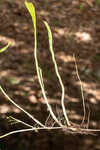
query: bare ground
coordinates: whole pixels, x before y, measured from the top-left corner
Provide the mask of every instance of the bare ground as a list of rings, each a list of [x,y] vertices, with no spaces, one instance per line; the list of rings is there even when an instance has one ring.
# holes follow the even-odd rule
[[[40,64],[43,69],[43,73],[46,91],[50,103],[54,109],[55,113],[62,118],[60,101],[61,91],[57,78],[55,74],[49,51],[47,33],[45,28],[41,21],[42,20],[46,20],[50,25],[53,33],[54,41],[54,48],[57,62],[62,79],[65,86],[65,103],[66,107],[70,120],[81,124],[83,113],[82,101],[80,87],[80,83],[77,78],[75,70],[75,65],[73,57],[73,54],[75,54],[79,71],[79,74],[83,84],[85,101],[87,110],[87,117],[90,110],[90,118],[89,127],[100,129],[100,116],[99,118],[100,110],[100,41],[100,3],[94,1],[92,4],[85,2],[77,2],[69,0],[64,0],[60,2],[55,0],[49,1],[46,0],[44,1],[33,2],[35,3],[37,15],[38,39],[38,56]],[[33,30],[31,18],[25,8],[23,0],[21,2],[18,0],[16,1],[7,0],[0,2],[0,48],[7,44],[10,39],[12,43],[11,47],[4,53],[0,55],[0,80],[1,84],[9,95],[16,102],[36,117],[43,122],[47,119],[48,113],[45,103],[43,99],[39,84],[37,78],[34,61],[33,50]],[[67,134],[62,131],[42,131],[37,133],[33,132],[22,133],[10,136],[0,141],[0,148],[3,150],[12,150],[10,149],[19,150],[25,149],[46,150],[54,150],[58,149],[67,150],[90,150],[88,149],[96,150],[100,150],[100,145],[99,132],[97,136],[83,135],[73,135]],[[6,119],[6,116],[12,115],[25,121],[33,125],[33,122],[14,106],[5,100],[4,96],[0,93],[0,133],[2,134],[9,131],[23,127],[18,124],[13,126],[9,125]],[[50,120],[49,124],[52,124],[52,120]]]

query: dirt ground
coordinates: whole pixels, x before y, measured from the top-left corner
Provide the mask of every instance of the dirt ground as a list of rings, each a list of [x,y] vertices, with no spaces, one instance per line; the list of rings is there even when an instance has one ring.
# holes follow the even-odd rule
[[[82,120],[83,114],[82,95],[81,97],[80,83],[77,77],[75,69],[75,63],[72,55],[75,54],[80,77],[83,85],[86,108],[86,116],[85,125],[87,125],[88,114],[90,113],[89,128],[100,129],[100,58],[100,1],[89,1],[61,0],[63,1],[52,0],[36,1],[30,0],[35,4],[37,16],[38,56],[39,62],[43,70],[43,74],[46,92],[49,102],[52,106],[55,113],[58,117],[62,117],[60,100],[61,96],[61,89],[56,76],[50,54],[48,44],[48,39],[46,30],[41,20],[46,20],[50,24],[53,35],[53,41],[55,54],[60,73],[65,87],[65,103],[67,112],[70,120],[76,123],[80,124]],[[41,92],[36,73],[33,52],[34,43],[33,30],[31,18],[26,9],[24,4],[24,0],[2,0],[0,3],[0,48],[6,45],[8,41],[11,41],[11,45],[6,52],[0,54],[0,83],[7,93],[14,101],[36,117],[39,120],[44,123],[48,115],[48,111]],[[61,130],[52,131],[27,132],[12,135],[0,140],[0,149],[3,150],[48,150],[96,150],[100,150],[100,131],[95,136],[91,135],[69,134]],[[35,123],[22,112],[5,99],[2,93],[0,93],[0,135],[13,130],[22,128],[21,124],[10,125],[6,117],[11,115],[35,126]],[[49,120],[49,125],[53,123],[52,119]]]

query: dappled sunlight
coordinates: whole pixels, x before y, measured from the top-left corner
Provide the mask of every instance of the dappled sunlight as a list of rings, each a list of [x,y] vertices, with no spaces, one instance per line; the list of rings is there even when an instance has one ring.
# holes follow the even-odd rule
[[[86,98],[90,95],[91,95],[88,100],[90,102],[94,104],[98,104],[98,103],[100,100],[100,90],[98,89],[96,84],[94,83],[89,83],[89,84],[85,82],[82,82],[84,93],[85,98]],[[78,81],[77,80],[76,85],[80,86],[80,82]]]
[[[2,43],[7,45],[7,44],[10,40],[11,44],[11,45],[9,46],[14,47],[17,45],[16,40],[5,36],[0,35],[0,39],[1,45]]]
[[[66,28],[61,28],[55,27],[53,31],[54,31],[53,34],[55,37],[55,38],[59,39],[60,37],[65,36],[66,33],[67,35],[67,31],[68,32]]]
[[[38,53],[39,66],[43,69],[43,76],[46,96],[47,96],[49,104],[52,106],[54,112],[59,119],[63,119],[63,116],[61,104],[61,88],[55,74],[54,67],[53,63],[52,63],[48,45],[48,38],[46,30],[42,25],[42,20],[46,20],[50,24],[53,35],[53,43],[55,55],[57,62],[60,74],[64,84],[65,88],[65,93],[64,102],[70,121],[77,123],[81,122],[84,114],[83,111],[82,99],[80,87],[80,83],[77,78],[75,68],[75,63],[73,59],[73,54],[75,54],[81,80],[82,80],[84,94],[86,105],[86,118],[85,123],[87,123],[87,118],[90,112],[89,128],[99,128],[100,112],[99,113],[100,97],[100,93],[99,78],[96,78],[97,71],[99,68],[99,64],[100,56],[97,57],[96,53],[99,52],[100,45],[99,30],[99,24],[100,13],[96,12],[97,8],[91,8],[87,3],[78,1],[79,2],[75,2],[71,0],[53,1],[54,0],[48,1],[41,1],[29,0],[35,3],[36,8],[37,20]],[[10,41],[11,42],[11,46],[7,52],[1,54],[0,59],[0,80],[1,84],[4,89],[11,98],[20,106],[29,112],[39,120],[44,123],[49,113],[49,111],[47,107],[41,91],[36,72],[33,50],[34,45],[33,40],[34,42],[33,32],[34,32],[31,19],[24,5],[24,0],[11,2],[13,0],[6,0],[3,4],[0,10],[1,15],[0,34],[0,49]],[[11,139],[10,144],[16,147],[11,146],[8,150],[11,149],[32,149],[34,146],[34,149],[44,149],[42,150],[57,149],[86,149],[90,150],[93,145],[94,150],[96,146],[100,149],[100,145],[99,141],[96,145],[97,140],[93,139],[93,136],[89,140],[89,136],[75,135],[75,140],[72,139],[74,138],[73,134],[65,136],[60,129],[60,135],[58,130],[54,131],[50,131],[48,132],[39,132],[25,133],[9,137]],[[25,117],[24,113],[8,102],[0,93],[0,108],[1,118],[5,113],[5,116],[9,114],[13,114],[26,122],[29,122],[33,126],[37,127],[31,118]],[[20,124],[11,127],[11,131],[18,127],[20,128]],[[13,139],[20,140],[20,142],[16,141],[13,145]],[[30,144],[30,146],[23,147],[26,144]],[[91,71],[96,70],[94,75]],[[2,135],[2,130],[0,130],[0,135]],[[94,56],[96,56],[94,62],[93,60]],[[83,3],[85,3],[85,7],[84,8]],[[96,67],[98,62],[98,68]],[[92,62],[94,65],[92,67]]]
[[[96,121],[90,120],[90,125],[94,127],[95,129],[98,125],[100,128],[100,126]],[[91,114],[90,113],[90,115],[91,115]],[[91,120],[91,117],[90,118]]]
[[[90,34],[86,32],[76,32],[75,34],[76,38],[75,38],[77,42],[84,42],[88,43],[88,42],[92,41],[92,38]]]
[[[49,13],[50,12],[42,10],[38,13],[41,15],[42,17],[42,15],[46,17],[47,15],[48,17]]]
[[[12,112],[16,113],[20,113],[21,111],[17,108],[14,106],[10,106],[6,104],[2,104],[1,106],[0,104],[0,113],[4,114]]]
[[[11,38],[7,36],[0,35],[0,45],[4,44],[2,45],[7,45],[8,42],[11,42],[11,44],[9,48],[9,49],[14,47],[18,47],[24,45],[26,43],[23,41],[17,41],[16,39],[12,38]],[[26,54],[26,49],[24,49],[23,52],[25,51]],[[1,46],[0,47],[3,48]],[[21,48],[20,47],[20,49],[21,49]],[[15,50],[15,49],[14,48],[14,50]]]
[[[38,103],[38,101],[34,95],[30,95],[28,98],[31,103]],[[42,102],[42,101],[41,100],[41,102]]]
[[[73,119],[77,121],[78,121],[82,120],[82,116],[81,116],[77,114],[76,113],[76,112],[71,111],[70,114],[70,119],[72,119],[73,121]]]
[[[33,48],[30,49],[29,47],[27,48],[21,48],[21,49],[20,53],[23,54],[29,54],[29,51],[27,50],[33,51]],[[23,43],[23,45],[24,45],[24,44]]]
[[[0,78],[2,78],[8,76],[8,74],[10,74],[9,70],[5,70],[7,71],[2,71],[0,74]]]
[[[67,94],[66,92],[65,97],[65,103],[71,102],[76,103],[78,103],[80,100],[78,98],[74,98],[68,95]]]
[[[61,105],[60,99],[56,100],[58,99],[50,98],[48,98],[49,105],[50,104]],[[46,104],[45,100],[41,97],[40,100],[40,102]]]
[[[63,52],[58,52],[56,55],[56,57],[62,61],[63,62],[64,60],[65,63],[72,62],[73,62],[73,56],[69,55],[65,55],[65,53]]]

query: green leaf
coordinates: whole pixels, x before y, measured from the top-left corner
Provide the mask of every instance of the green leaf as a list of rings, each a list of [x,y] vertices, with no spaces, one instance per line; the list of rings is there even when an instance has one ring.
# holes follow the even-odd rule
[[[11,42],[7,42],[9,43],[4,47],[0,49],[0,53],[4,52],[6,49],[7,51],[7,49],[11,44]]]
[[[34,5],[30,2],[25,1],[25,5],[29,12],[32,18],[33,23],[34,27],[34,32],[36,32],[36,20],[35,9]]]
[[[43,80],[41,67],[40,69],[37,56],[37,36],[36,25],[36,21],[35,8],[33,4],[29,2],[25,1],[25,5],[29,12],[32,18],[34,29],[34,54],[35,62],[37,73],[38,78],[39,82],[42,92],[44,98],[46,102],[48,108],[50,112],[50,113],[54,119],[58,124],[60,124],[58,120],[53,112],[53,111],[49,103],[48,102],[47,95],[46,97],[44,85]],[[45,127],[43,124],[40,126]],[[52,43],[52,40],[51,41]]]
[[[35,9],[34,5],[30,2],[25,1],[25,5],[28,11],[32,18],[33,25],[34,29],[34,53],[35,61],[37,72],[37,74],[39,74],[38,70],[39,64],[38,66],[37,53],[37,37],[36,33],[37,35],[36,26],[36,18]]]

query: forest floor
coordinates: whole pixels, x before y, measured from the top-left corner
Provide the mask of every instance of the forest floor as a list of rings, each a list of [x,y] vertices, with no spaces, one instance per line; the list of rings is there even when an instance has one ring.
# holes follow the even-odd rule
[[[51,27],[53,35],[53,42],[55,54],[60,73],[65,87],[65,104],[70,120],[76,123],[80,124],[82,120],[83,114],[82,95],[81,97],[80,83],[77,77],[75,67],[75,63],[73,57],[75,53],[80,78],[82,81],[86,107],[86,116],[85,125],[87,125],[87,118],[90,111],[90,115],[89,128],[100,129],[100,0],[94,1],[81,2],[72,0],[64,0],[60,1],[54,0],[43,0],[45,1],[38,0],[38,2],[30,0],[35,4],[37,16],[38,40],[38,57],[40,65],[43,70],[43,74],[46,92],[50,104],[52,105],[53,109],[58,117],[62,117],[61,105],[60,101],[61,93],[61,89],[56,76],[50,54],[48,44],[48,38],[46,29],[41,20],[46,20]],[[8,94],[14,101],[44,123],[48,115],[48,111],[41,92],[36,73],[33,52],[34,44],[33,30],[31,18],[27,11],[24,4],[24,0],[6,0],[0,2],[0,48],[6,45],[8,41],[11,41],[11,45],[6,52],[0,54],[0,83]],[[100,150],[100,132],[97,133],[97,136],[75,134],[66,134],[62,131],[56,131],[54,131],[29,132],[12,135],[0,140],[0,150],[31,150],[67,150]],[[13,126],[8,123],[6,117],[12,115],[12,116],[23,120],[33,125],[33,122],[23,113],[5,99],[1,92],[0,94],[0,135],[13,130],[22,128],[19,123]],[[49,120],[49,125],[53,123],[52,119]]]

